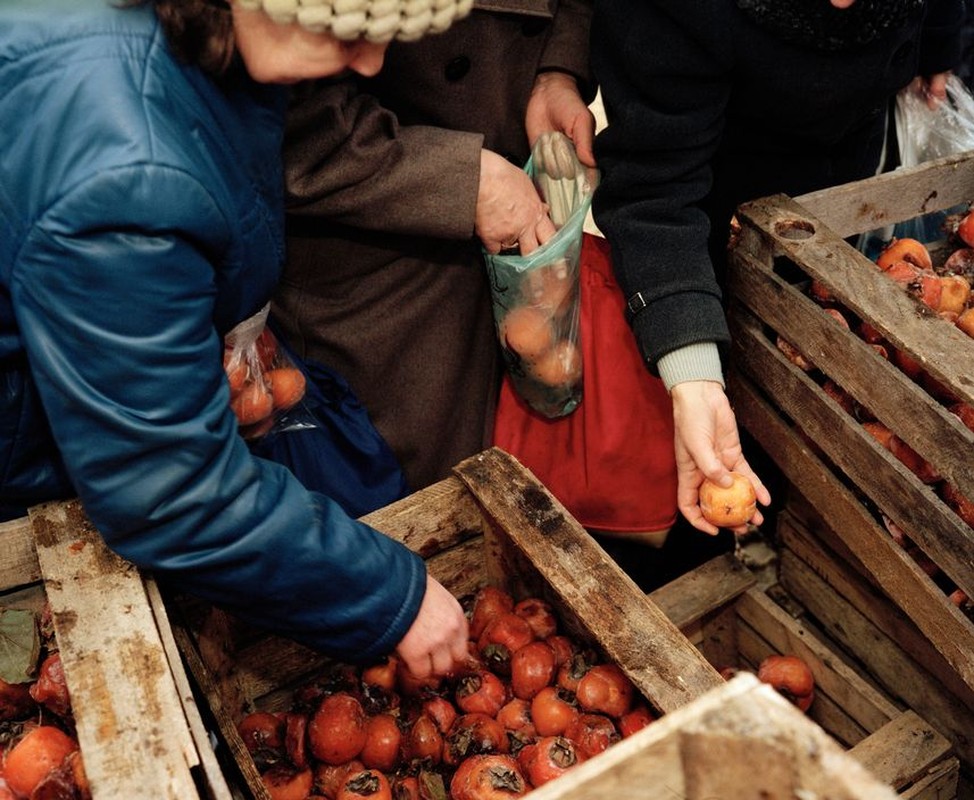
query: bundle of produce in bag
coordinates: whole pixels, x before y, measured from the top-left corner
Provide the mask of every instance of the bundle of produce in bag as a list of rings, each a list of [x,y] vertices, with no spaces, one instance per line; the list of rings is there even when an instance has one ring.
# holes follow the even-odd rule
[[[256,314],[240,323],[225,337],[223,361],[231,392],[231,408],[237,417],[241,435],[247,439],[255,439],[268,433],[276,423],[305,396],[306,379],[280,346],[273,332],[267,326],[269,304]]]
[[[491,281],[495,324],[512,384],[519,395],[532,409],[549,418],[565,416],[577,407],[582,397],[582,360],[579,325],[579,262],[584,224],[598,180],[598,172],[581,164],[570,139],[558,132],[540,136],[525,168],[548,207],[558,233],[538,249],[525,256],[505,253],[484,255]]]

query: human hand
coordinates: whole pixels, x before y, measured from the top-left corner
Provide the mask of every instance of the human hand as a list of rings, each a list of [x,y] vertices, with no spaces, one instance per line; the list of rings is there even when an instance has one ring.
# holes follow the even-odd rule
[[[699,488],[705,477],[725,487],[731,484],[730,471],[737,471],[748,477],[754,487],[759,504],[767,506],[771,501],[770,494],[743,457],[735,416],[721,385],[713,381],[688,381],[674,386],[671,390],[674,411],[676,460],[678,479],[678,507],[692,526],[706,533],[717,534],[719,529],[704,519],[699,504]],[[764,520],[759,510],[749,521],[758,526]],[[746,532],[746,526],[733,529],[736,534]]]
[[[949,71],[928,76],[917,77],[911,83],[909,89],[924,99],[930,110],[935,110],[939,104],[947,99],[947,79],[951,74]]]
[[[484,149],[481,153],[481,170],[475,218],[475,230],[488,253],[495,254],[518,245],[522,255],[528,254],[553,236],[557,230],[548,215],[548,210],[529,176],[523,171],[492,151]]]
[[[459,603],[438,581],[427,574],[426,592],[415,620],[396,648],[396,653],[410,672],[417,678],[425,678],[434,675],[446,675],[453,671],[456,665],[465,663],[468,657],[468,627],[467,620]]]
[[[575,79],[566,73],[558,72],[546,72],[537,75],[527,107],[525,123],[528,140],[532,147],[541,134],[552,131],[564,133],[573,142],[579,161],[590,168],[595,166],[593,147],[595,132],[595,117],[582,99]]]

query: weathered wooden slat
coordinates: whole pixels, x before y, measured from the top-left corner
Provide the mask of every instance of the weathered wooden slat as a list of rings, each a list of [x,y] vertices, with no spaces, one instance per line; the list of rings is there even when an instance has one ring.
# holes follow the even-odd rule
[[[0,539],[3,543],[3,547],[0,551],[0,591],[8,591],[16,587],[32,583],[40,579],[40,570],[30,529],[30,523],[27,517],[0,523]]]
[[[29,514],[65,674],[71,690],[72,708],[84,761],[95,799],[144,796],[149,786],[153,797],[177,800],[199,797],[192,772],[201,766],[187,727],[184,712],[138,570],[108,550],[76,501],[35,507]]]
[[[946,763],[952,768],[954,788],[956,786],[958,766],[956,759],[950,759],[951,743],[912,711],[905,711],[852,748],[849,752],[875,776],[887,784],[898,790],[911,786],[928,774],[931,769],[939,769]]]
[[[485,512],[510,539],[516,550],[527,558],[564,605],[572,609],[613,661],[622,666],[642,694],[663,713],[676,709],[723,682],[718,673],[688,641],[658,607],[643,593],[532,475],[511,456],[495,448],[463,461],[454,469]]]
[[[839,236],[844,237],[912,219],[927,213],[971,202],[974,197],[974,164],[969,153],[947,156],[915,167],[903,168],[871,178],[798,196],[794,199]]]
[[[719,609],[726,607],[744,592],[756,584],[755,576],[732,554],[726,553],[670,581],[666,586],[649,593],[649,597],[670,620],[681,630]]]
[[[974,625],[944,598],[943,593],[902,549],[884,533],[861,502],[848,491],[742,375],[731,375],[729,385],[739,420],[774,458],[786,477],[812,502],[831,509],[836,529],[842,531],[847,545],[894,601],[904,610],[971,687],[974,683]],[[974,544],[971,530],[867,434],[850,423],[843,429],[837,428],[836,404],[800,371],[787,369],[790,365],[757,331],[738,320],[735,326],[736,348],[748,348],[748,372],[759,371],[763,384],[787,414],[801,420],[802,430],[823,449],[862,490],[888,504],[887,514],[916,536],[917,543],[958,585],[974,587]],[[838,438],[846,438],[845,447],[832,446]]]

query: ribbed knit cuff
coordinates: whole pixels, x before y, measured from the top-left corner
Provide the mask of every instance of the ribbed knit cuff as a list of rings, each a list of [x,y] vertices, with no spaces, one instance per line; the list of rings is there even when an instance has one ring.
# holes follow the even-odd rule
[[[724,386],[724,382],[718,348],[715,342],[698,342],[670,352],[659,359],[657,367],[660,376],[668,392],[678,383],[697,380],[705,380],[717,382]]]

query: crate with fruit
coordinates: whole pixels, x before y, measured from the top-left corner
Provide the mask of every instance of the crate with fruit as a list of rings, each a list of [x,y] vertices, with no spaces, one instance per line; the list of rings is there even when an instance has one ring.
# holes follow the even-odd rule
[[[740,208],[729,274],[734,368],[729,385],[739,420],[780,467],[794,496],[815,510],[814,535],[842,543],[841,564],[857,564],[858,584],[886,598],[899,621],[916,632],[907,638],[887,629],[889,639],[920,664],[937,662],[948,679],[913,707],[936,723],[949,720],[938,708],[956,700],[970,711],[974,683],[974,627],[966,599],[974,590],[974,532],[969,500],[974,497],[974,470],[969,469],[974,435],[968,423],[974,400],[974,343],[968,331],[972,254],[966,210],[974,196],[974,155],[950,157],[796,198],[773,196],[746,204]],[[849,244],[854,237],[939,210],[956,209],[932,240],[890,239],[872,259]],[[866,663],[877,660],[873,640],[862,636],[848,645]],[[967,769],[974,767],[967,734],[954,736]],[[888,685],[897,696],[909,695],[915,685],[903,675]],[[826,581],[839,582],[834,573],[825,571]]]
[[[767,737],[777,738],[783,772],[799,787],[817,767],[797,775],[807,741],[789,738],[797,729],[839,748],[817,722],[816,713],[835,727],[848,747],[873,734],[886,763],[865,753],[861,759],[897,788],[914,785],[921,772],[947,797],[955,770],[946,741],[912,714],[907,718],[823,649],[815,650],[810,637],[759,593],[749,618],[762,635],[738,636],[738,605],[747,601],[755,581],[731,556],[723,557],[681,583],[647,598],[619,569],[536,479],[510,456],[494,448],[457,465],[454,476],[364,518],[425,556],[430,572],[467,605],[471,627],[470,660],[447,679],[415,681],[394,658],[367,665],[338,664],[287,640],[246,628],[218,610],[184,597],[169,598],[176,635],[215,719],[229,757],[225,769],[255,798],[467,797],[601,797],[621,780],[651,781],[648,763],[675,788],[709,778],[732,782],[747,779],[756,792],[782,790],[762,782],[771,776],[748,756],[722,764],[679,760],[680,719],[714,736],[731,736],[768,758]],[[771,699],[743,675],[726,682],[719,669],[760,672],[760,662],[773,654],[801,656],[816,684],[788,660],[771,670],[784,692]],[[834,781],[856,776],[866,781],[859,796],[892,797],[891,791],[837,748]],[[709,726],[705,712],[725,702],[710,700],[714,692],[740,711]],[[920,737],[930,746],[908,753],[904,743]],[[766,723],[749,729],[755,713]]]
[[[154,584],[144,580],[134,568],[108,551],[76,501],[35,507],[27,517],[0,524],[0,544],[5,555],[0,566],[0,623],[3,645],[0,649],[0,798],[58,798],[64,800],[106,800],[123,797],[230,800],[231,794],[212,752]]]

